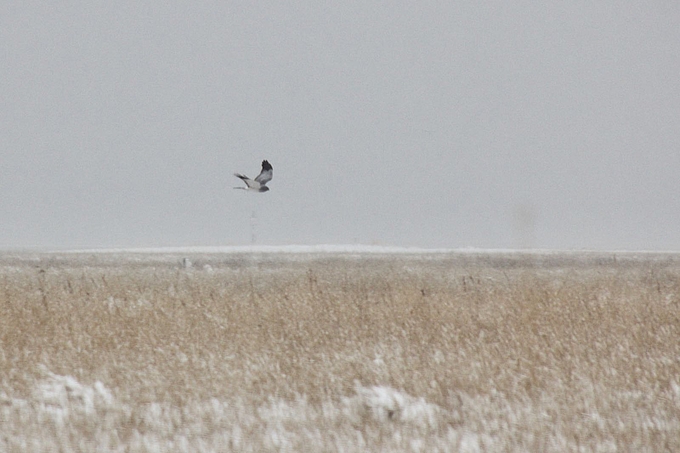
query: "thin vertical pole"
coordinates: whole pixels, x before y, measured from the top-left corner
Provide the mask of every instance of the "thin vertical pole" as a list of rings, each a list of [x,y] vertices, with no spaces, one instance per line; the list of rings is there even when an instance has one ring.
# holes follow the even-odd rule
[[[257,242],[257,237],[256,233],[257,221],[256,211],[254,209],[251,214],[251,220],[250,225],[251,223],[251,244],[256,244]]]

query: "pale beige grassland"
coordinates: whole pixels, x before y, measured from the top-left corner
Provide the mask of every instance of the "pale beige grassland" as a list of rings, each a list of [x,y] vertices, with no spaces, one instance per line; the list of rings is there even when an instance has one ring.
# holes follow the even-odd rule
[[[401,254],[360,256],[349,254],[218,254],[188,255],[195,265],[182,269],[180,254],[6,254],[0,257],[0,451],[12,452],[337,451],[423,451],[555,452],[570,451],[680,452],[680,255],[584,254]]]

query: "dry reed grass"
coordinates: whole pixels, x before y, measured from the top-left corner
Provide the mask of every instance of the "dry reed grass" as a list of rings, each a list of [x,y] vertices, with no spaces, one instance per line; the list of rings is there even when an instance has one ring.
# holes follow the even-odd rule
[[[193,268],[182,269],[177,256],[19,254],[0,258],[0,451],[119,451],[124,452],[209,451],[509,451],[539,452],[564,451],[680,452],[680,267],[675,256],[654,257],[491,255],[288,256],[272,254],[196,256]]]

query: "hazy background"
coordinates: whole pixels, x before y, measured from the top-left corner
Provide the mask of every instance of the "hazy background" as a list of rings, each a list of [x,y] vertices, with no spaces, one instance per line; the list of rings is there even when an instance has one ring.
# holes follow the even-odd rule
[[[573,2],[496,1],[408,2],[341,2],[336,6],[319,2],[127,1],[1,2],[0,20],[0,247],[55,247],[251,244],[255,211],[255,240],[262,244],[354,243],[430,247],[516,247],[624,249],[680,249],[680,3],[675,1]],[[232,172],[256,176],[265,157],[274,165],[271,192],[259,194],[233,190],[239,183]]]

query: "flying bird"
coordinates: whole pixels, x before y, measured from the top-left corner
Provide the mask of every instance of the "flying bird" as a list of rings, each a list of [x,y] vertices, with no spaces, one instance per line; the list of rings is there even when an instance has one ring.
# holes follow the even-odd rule
[[[247,187],[234,187],[234,189],[240,189],[252,191],[263,192],[269,191],[269,188],[265,185],[273,178],[273,169],[271,165],[267,160],[262,160],[262,168],[260,174],[253,179],[251,179],[244,175],[236,173],[234,175],[244,181]]]

